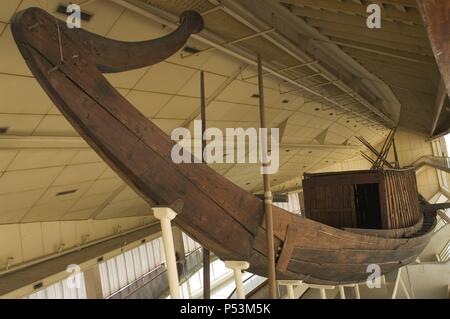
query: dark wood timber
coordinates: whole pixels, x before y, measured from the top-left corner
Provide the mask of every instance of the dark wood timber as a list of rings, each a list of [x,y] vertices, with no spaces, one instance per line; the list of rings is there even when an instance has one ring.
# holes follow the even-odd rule
[[[447,94],[450,95],[450,1],[444,0],[417,0],[420,6],[420,10],[425,24],[430,42],[444,82],[447,90]]]
[[[415,172],[414,168],[404,169],[375,170],[319,174],[306,174],[303,183],[304,188],[305,212],[307,217],[334,227],[347,228],[392,229],[404,229],[417,224],[422,219],[417,190]]]
[[[273,199],[270,184],[270,178],[269,174],[263,173],[264,199],[264,210],[266,217],[267,248],[268,252],[267,270],[269,286],[269,298],[274,299],[276,298],[276,284],[275,261],[275,257],[273,233],[273,223],[272,204]],[[259,102],[260,110],[260,127],[264,129],[267,128],[266,123],[265,110],[264,87],[262,59],[259,54],[257,58],[258,76]],[[270,141],[266,140],[266,146],[268,147]],[[267,155],[267,149],[262,153]],[[267,166],[267,163],[263,163],[263,167]],[[266,139],[266,136],[262,137],[259,137]]]
[[[153,64],[168,58],[184,46],[190,35],[202,29],[203,22],[199,13],[189,12],[183,14],[179,28],[164,38],[141,43],[127,43],[110,40],[79,29],[69,29],[65,24],[39,8],[31,8],[17,14],[11,24],[13,35],[20,51],[36,79],[62,113],[77,131],[102,158],[117,173],[152,206],[178,204],[173,207],[179,213],[174,222],[184,231],[223,260],[245,260],[251,262],[249,271],[266,277],[270,272],[267,266],[273,263],[273,257],[267,254],[273,249],[281,254],[280,267],[276,274],[278,279],[297,279],[316,284],[338,284],[366,281],[368,274],[366,270],[368,264],[380,264],[383,272],[391,271],[415,260],[429,240],[435,221],[435,215],[425,216],[421,230],[401,238],[390,238],[347,231],[296,215],[272,205],[265,205],[272,210],[273,219],[264,220],[265,208],[262,200],[244,191],[204,164],[175,164],[170,157],[175,143],[154,124],[139,112],[107,82],[101,72],[119,72]],[[397,206],[406,207],[396,223],[392,222],[391,229],[406,224],[412,227],[418,220],[414,207],[413,195],[408,190],[405,202]],[[394,171],[379,187],[380,193],[391,194],[394,189],[411,189],[415,187],[415,179],[396,180]],[[345,176],[327,177],[338,181],[353,180],[380,181],[382,176],[374,175],[361,176],[357,173],[350,173]],[[388,197],[379,204],[387,210],[398,210]],[[273,226],[273,237],[270,230]]]
[[[288,195],[286,194],[273,194],[272,197],[272,202],[275,203],[287,203],[289,202]],[[256,196],[262,200],[264,200],[264,194],[257,194],[254,196]]]
[[[210,284],[210,252],[207,248],[203,247],[202,251],[203,255],[203,299],[210,299],[210,291],[211,293]],[[204,71],[200,71],[200,90],[201,110],[202,132],[202,155],[206,147],[206,141],[205,137],[206,127],[206,103],[205,90]],[[203,157],[203,163],[205,160]]]

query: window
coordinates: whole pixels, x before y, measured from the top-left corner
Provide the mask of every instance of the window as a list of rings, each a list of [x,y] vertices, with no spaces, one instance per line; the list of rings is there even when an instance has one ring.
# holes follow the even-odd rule
[[[34,293],[24,299],[87,299],[84,277],[84,273],[80,273],[75,275],[75,279],[69,278],[62,281],[56,283],[48,287]],[[79,287],[73,285],[74,282],[79,283]]]
[[[202,246],[190,237],[184,233],[183,232],[182,238],[183,236],[183,242],[185,250],[186,255],[187,255],[193,252]]]
[[[301,214],[301,210],[300,203],[298,195],[298,193],[289,193],[288,196],[288,202],[284,203],[274,203],[274,205],[283,209],[287,211],[291,212],[295,214]]]
[[[105,298],[110,296],[156,269],[162,265],[165,261],[164,251],[163,250],[162,239],[158,238],[150,242],[143,244],[138,247],[112,258],[98,265],[99,266],[103,295]]]

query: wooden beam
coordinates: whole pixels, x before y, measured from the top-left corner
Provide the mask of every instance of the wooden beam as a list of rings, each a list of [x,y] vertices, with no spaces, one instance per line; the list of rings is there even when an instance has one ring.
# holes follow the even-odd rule
[[[327,0],[280,0],[280,2],[297,6],[305,7],[309,7],[321,10],[327,10],[340,12],[350,14],[355,14],[363,16],[368,18],[367,7],[364,5],[359,5],[355,3],[351,2],[339,2]],[[418,11],[414,10],[414,9],[408,12],[402,12],[390,6],[387,6],[382,9],[382,14],[381,16],[383,20],[391,20],[400,21],[406,23],[413,23],[419,25],[424,24]]]
[[[440,69],[448,94],[450,94],[450,13],[450,1],[419,0],[421,11],[436,60]]]
[[[445,102],[448,97],[447,91],[445,89],[445,85],[442,79],[439,86],[439,87],[437,91],[435,103],[435,111],[433,119],[432,126],[430,131],[430,135],[432,136],[434,135],[439,121],[441,117],[441,115],[443,108]]]
[[[273,195],[273,202],[276,203],[286,203],[290,200],[288,200],[288,196],[285,194],[275,194],[277,195]],[[256,194],[256,196],[262,200],[264,200],[264,194]]]
[[[202,250],[203,260],[203,299],[210,299],[211,295],[210,274],[210,251],[204,246]],[[206,131],[206,108],[205,85],[205,80],[204,71],[200,71],[200,96],[201,106],[200,106],[202,126],[202,155],[204,151],[206,147],[206,140],[204,139],[204,135]],[[205,164],[205,159],[202,157],[202,160]]]

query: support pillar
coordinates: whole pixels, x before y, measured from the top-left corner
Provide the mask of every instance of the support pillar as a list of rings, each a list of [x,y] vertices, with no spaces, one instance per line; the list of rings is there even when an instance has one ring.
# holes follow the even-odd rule
[[[345,294],[345,289],[343,285],[339,285],[339,289],[340,299],[346,299]]]
[[[163,240],[165,254],[167,267],[167,272],[169,284],[171,299],[181,299],[181,296],[179,286],[179,280],[178,276],[176,260],[174,244],[171,224],[171,220],[172,220],[176,217],[177,213],[168,207],[154,207],[153,209],[154,217],[160,220]]]
[[[398,288],[400,281],[401,272],[401,268],[399,268],[398,271],[394,285],[393,291],[392,294],[392,299],[396,299],[396,295],[397,295]]]
[[[236,289],[237,299],[245,299],[245,293],[243,285],[242,272],[242,270],[245,270],[249,268],[249,263],[245,261],[225,261],[225,266],[228,268],[233,270],[235,279]]]
[[[98,264],[96,264],[96,265],[92,267],[87,269],[84,271],[84,275],[86,291],[86,295],[87,299],[103,299],[103,295],[101,283],[100,273]]]
[[[287,290],[288,295],[288,299],[295,299],[294,288],[296,286],[300,286],[302,283],[302,281],[296,280],[278,280],[278,284],[281,286],[285,286]]]
[[[326,289],[333,290],[337,287],[333,286],[324,285],[320,285],[308,284],[309,288],[312,288],[319,289],[320,293],[321,300],[322,299],[327,299],[326,294]]]
[[[359,286],[358,284],[355,284],[354,290],[356,299],[361,299],[360,293]]]

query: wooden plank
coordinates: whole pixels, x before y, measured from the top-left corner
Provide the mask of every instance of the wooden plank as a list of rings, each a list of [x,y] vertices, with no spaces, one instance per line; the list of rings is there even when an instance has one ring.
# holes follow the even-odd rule
[[[447,92],[450,96],[450,13],[450,1],[422,0],[418,0],[420,9],[432,48],[447,89]]]
[[[239,188],[203,164],[174,164],[170,156],[173,143],[159,128],[137,111],[106,81],[97,68],[97,57],[92,55],[96,40],[83,30],[69,30],[64,22],[55,23],[54,17],[42,10],[34,8],[19,14],[12,24],[13,34],[35,77],[63,114],[86,141],[123,179],[151,204],[170,205],[176,202],[184,204],[175,208],[178,212],[175,222],[191,236],[224,260],[252,260],[251,269],[262,276],[267,275],[267,240],[261,200]],[[431,234],[429,229],[424,229],[424,235],[406,239],[389,239],[352,233],[335,228],[295,215],[273,206],[274,224],[274,250],[279,253],[283,243],[288,247],[295,245],[303,248],[339,250],[346,249],[375,250],[398,250],[413,249],[427,243]],[[316,175],[320,181],[318,191],[310,194],[318,207],[341,205],[345,210],[352,206],[350,181],[382,181],[381,172],[350,172],[329,177]],[[279,265],[286,269],[279,278],[287,277],[304,278],[316,283],[324,283],[333,281],[323,271],[329,268],[316,265],[310,270],[291,267],[292,261],[285,267],[288,257],[284,257]],[[335,281],[342,281],[353,276],[352,271],[363,265],[335,269]],[[184,31],[174,37],[178,48],[182,47],[192,31],[185,25],[190,22],[185,20]],[[323,184],[329,178],[334,181],[348,180],[335,188],[333,198],[327,196],[327,186]],[[117,64],[112,63],[103,66],[111,71],[125,67],[119,58]],[[338,221],[351,222],[352,217],[341,213],[336,217]],[[60,42],[65,49],[60,52]],[[85,44],[86,37],[92,41]],[[124,54],[122,49],[115,54]],[[289,255],[289,247],[284,254]]]
[[[276,268],[278,272],[283,272],[286,270],[290,260],[291,260],[293,251],[295,247],[296,243],[296,238],[298,234],[299,228],[294,225],[290,224],[287,228],[286,237],[284,241],[282,250],[279,258],[276,264]]]

